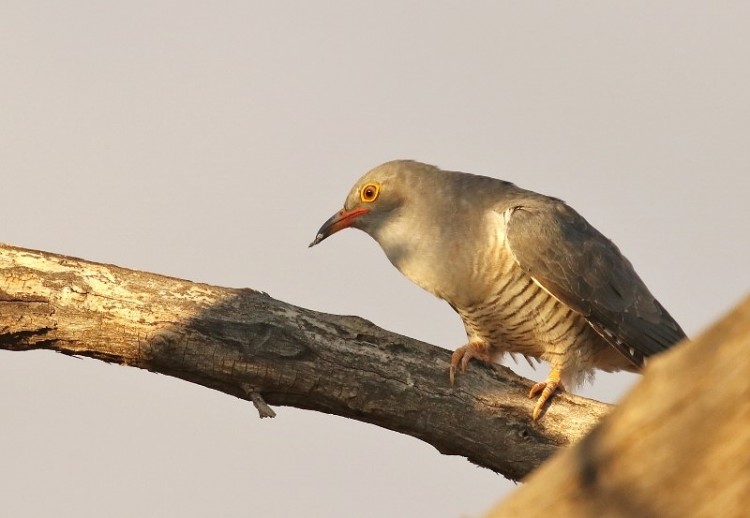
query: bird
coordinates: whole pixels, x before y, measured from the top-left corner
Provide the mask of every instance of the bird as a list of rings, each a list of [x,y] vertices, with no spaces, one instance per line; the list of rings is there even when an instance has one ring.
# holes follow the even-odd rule
[[[647,359],[687,338],[678,323],[654,297],[617,246],[562,200],[518,187],[510,182],[486,176],[446,170],[413,160],[395,160],[381,164],[363,175],[350,190],[343,207],[322,225],[310,247],[348,227],[364,231],[378,243],[391,263],[412,282],[448,303],[463,321],[468,341],[452,353],[448,378],[454,386],[457,371],[465,372],[471,359],[492,363],[509,354],[548,362],[551,370],[546,380],[532,385],[528,398],[538,397],[530,418],[536,422],[556,392],[576,387],[594,376],[595,370],[640,372]]]

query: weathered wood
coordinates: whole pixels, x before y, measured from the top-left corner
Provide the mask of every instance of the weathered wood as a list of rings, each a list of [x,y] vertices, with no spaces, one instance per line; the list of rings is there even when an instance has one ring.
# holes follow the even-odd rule
[[[749,297],[732,313],[693,342],[684,344],[654,359],[647,367],[643,379],[618,407],[578,444],[560,453],[528,479],[527,483],[487,515],[492,518],[569,516],[582,517],[746,517],[750,511],[750,301]]]
[[[515,481],[526,475],[561,447],[580,439],[610,408],[602,403],[567,395],[557,397],[539,424],[529,421],[534,402],[526,398],[531,382],[502,367],[475,365],[450,388],[448,381],[449,351],[380,329],[362,318],[324,314],[287,304],[255,290],[221,288],[52,254],[0,245],[0,349],[16,350],[47,349],[141,368],[190,381],[254,402],[263,416],[271,416],[264,404],[293,406],[357,419],[420,438],[446,454],[462,455]]]

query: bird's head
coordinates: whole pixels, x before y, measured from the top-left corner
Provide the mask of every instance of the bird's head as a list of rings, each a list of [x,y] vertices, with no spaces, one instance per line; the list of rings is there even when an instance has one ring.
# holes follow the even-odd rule
[[[315,238],[309,246],[316,245],[328,237],[341,230],[350,227],[362,230],[374,237],[381,225],[392,217],[394,212],[405,204],[407,200],[406,195],[409,191],[404,184],[409,181],[408,165],[414,163],[406,161],[393,161],[381,165],[367,173],[356,182],[348,195],[343,208],[326,221],[319,230]]]

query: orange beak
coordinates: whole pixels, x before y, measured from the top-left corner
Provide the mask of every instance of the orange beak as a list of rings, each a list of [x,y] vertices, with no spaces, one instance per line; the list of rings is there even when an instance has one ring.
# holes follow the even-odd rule
[[[369,212],[371,209],[359,207],[349,211],[343,209],[335,214],[324,223],[319,230],[314,240],[310,243],[309,248],[316,245],[328,237],[341,230],[352,226],[359,217]]]

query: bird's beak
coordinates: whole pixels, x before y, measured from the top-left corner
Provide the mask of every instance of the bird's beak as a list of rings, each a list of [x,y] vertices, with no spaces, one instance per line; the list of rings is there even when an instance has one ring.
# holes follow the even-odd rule
[[[369,209],[360,207],[349,211],[343,209],[335,214],[324,223],[319,230],[314,240],[310,243],[309,247],[316,245],[325,239],[338,231],[349,227],[353,225],[357,218],[369,212]]]

